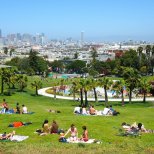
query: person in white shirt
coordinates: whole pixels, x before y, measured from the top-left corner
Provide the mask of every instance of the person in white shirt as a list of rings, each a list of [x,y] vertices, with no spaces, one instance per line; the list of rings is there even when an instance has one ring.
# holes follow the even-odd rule
[[[23,114],[27,114],[28,112],[28,110],[26,106],[24,105],[22,105],[22,112]]]
[[[74,113],[76,114],[80,114],[81,112],[81,107],[79,106],[74,108]]]
[[[110,110],[107,105],[102,112],[103,115],[108,115],[108,114]]]

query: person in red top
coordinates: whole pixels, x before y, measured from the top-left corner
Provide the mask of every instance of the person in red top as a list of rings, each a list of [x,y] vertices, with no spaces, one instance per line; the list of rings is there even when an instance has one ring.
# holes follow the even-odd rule
[[[88,140],[88,131],[86,126],[82,126],[83,132],[83,133],[80,139],[81,140],[85,142],[89,141]]]

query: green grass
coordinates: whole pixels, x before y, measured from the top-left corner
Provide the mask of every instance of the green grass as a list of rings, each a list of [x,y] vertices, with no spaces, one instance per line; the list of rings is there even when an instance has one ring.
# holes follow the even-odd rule
[[[120,115],[112,117],[106,117],[78,116],[73,114],[73,110],[76,105],[78,105],[78,102],[69,101],[65,100],[55,100],[51,98],[40,96],[32,96],[35,90],[32,89],[29,82],[26,92],[17,92],[11,96],[0,96],[1,102],[4,97],[11,108],[15,108],[16,102],[20,102],[20,105],[24,104],[28,107],[29,111],[34,111],[36,114],[28,115],[19,115],[15,114],[9,115],[0,115],[0,133],[7,132],[7,133],[15,130],[17,134],[23,135],[27,135],[30,137],[24,141],[19,143],[9,142],[0,142],[0,153],[27,154],[32,153],[40,154],[53,153],[74,153],[74,154],[78,153],[82,154],[83,153],[93,154],[94,153],[132,153],[154,153],[154,134],[144,134],[139,138],[125,137],[117,136],[118,131],[117,128],[119,128],[122,122],[132,123],[136,121],[137,122],[142,122],[146,128],[154,129],[154,119],[153,121],[154,110],[153,103],[149,103],[135,102],[131,104],[127,103],[125,107],[121,107],[121,104],[116,102],[112,103],[114,108],[120,112]],[[78,144],[74,144],[60,143],[58,141],[59,136],[57,135],[38,136],[37,134],[34,134],[35,130],[41,128],[42,124],[45,119],[48,119],[50,123],[54,120],[56,120],[61,128],[68,129],[73,122],[79,131],[80,136],[82,132],[82,126],[85,125],[88,127],[89,135],[90,138],[94,138],[102,141],[102,144],[93,144],[82,146]],[[34,124],[24,127],[16,128],[8,128],[8,124],[14,121],[21,121],[26,122],[30,121]],[[104,107],[102,102],[95,104],[95,108],[102,111]],[[62,112],[56,114],[47,112],[48,109],[60,110]],[[43,81],[43,87],[50,86],[50,79],[47,81]],[[35,77],[30,78],[30,81],[37,79]]]

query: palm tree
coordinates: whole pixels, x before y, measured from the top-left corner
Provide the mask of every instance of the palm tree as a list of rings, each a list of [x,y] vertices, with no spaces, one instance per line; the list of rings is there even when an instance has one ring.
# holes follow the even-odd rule
[[[17,81],[19,85],[19,89],[22,93],[24,89],[25,88],[27,87],[27,80],[28,82],[27,76],[19,75],[17,77]]]
[[[121,94],[121,100],[122,98],[121,102],[123,107],[124,105],[124,87],[125,83],[124,80],[120,80],[116,81],[113,85],[113,89],[117,91],[115,92],[119,92],[117,93]]]
[[[141,68],[141,61],[143,49],[144,48],[140,46],[140,48],[139,46],[137,50],[139,54],[139,65]]]
[[[148,60],[147,66],[150,70],[151,66],[150,56],[151,54],[151,47],[152,46],[148,45],[145,47],[146,51],[147,60]],[[148,72],[147,71],[147,73],[148,73]]]
[[[35,87],[35,95],[39,96],[38,95],[38,89],[42,87],[42,82],[40,81],[33,81],[35,82],[31,83],[31,85],[34,89]]]
[[[108,79],[110,78],[104,77],[103,78],[99,80],[99,84],[104,88],[105,96],[105,107],[108,103],[108,99],[107,90],[110,89],[111,86],[113,82],[110,80]]]
[[[98,100],[97,95],[96,88],[98,85],[98,81],[94,79],[91,79],[91,81],[90,85],[92,88],[94,93],[95,101],[96,103]]]
[[[129,93],[129,103],[131,103],[132,95],[132,91],[138,86],[140,77],[138,71],[130,67],[125,67],[123,71],[123,75],[126,85],[127,89],[128,87]]]
[[[57,87],[59,85],[58,80],[55,79],[54,81],[53,79],[51,83],[54,95],[54,99],[56,99]]]
[[[71,93],[73,93],[73,98],[75,102],[76,99],[76,92],[78,92],[77,84],[78,83],[74,81],[73,80],[72,85],[70,89]]]
[[[88,106],[88,102],[87,93],[90,89],[90,81],[87,79],[85,79],[84,82],[83,87],[85,95],[85,106],[87,107]]]
[[[152,46],[151,52],[152,52],[151,56],[151,60],[152,72],[152,76],[154,73],[154,46]]]
[[[92,62],[95,62],[96,61],[96,57],[98,57],[97,51],[96,48],[92,47],[91,55],[92,59]]]
[[[141,88],[142,93],[143,91],[143,102],[146,102],[146,96],[147,92],[151,91],[150,90],[150,86],[151,88],[149,81],[148,83],[147,79],[143,78],[140,80],[139,87],[140,88]]]
[[[81,106],[85,105],[84,104],[83,99],[83,93],[84,83],[84,79],[80,79],[77,86],[78,86],[79,91],[80,89],[80,94]]]

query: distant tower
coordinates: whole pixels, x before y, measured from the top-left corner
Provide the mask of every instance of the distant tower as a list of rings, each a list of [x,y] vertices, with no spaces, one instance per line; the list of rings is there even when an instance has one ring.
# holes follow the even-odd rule
[[[2,32],[0,28],[0,38],[2,38]]]
[[[81,34],[81,44],[83,47],[84,41],[84,31],[82,31]]]

